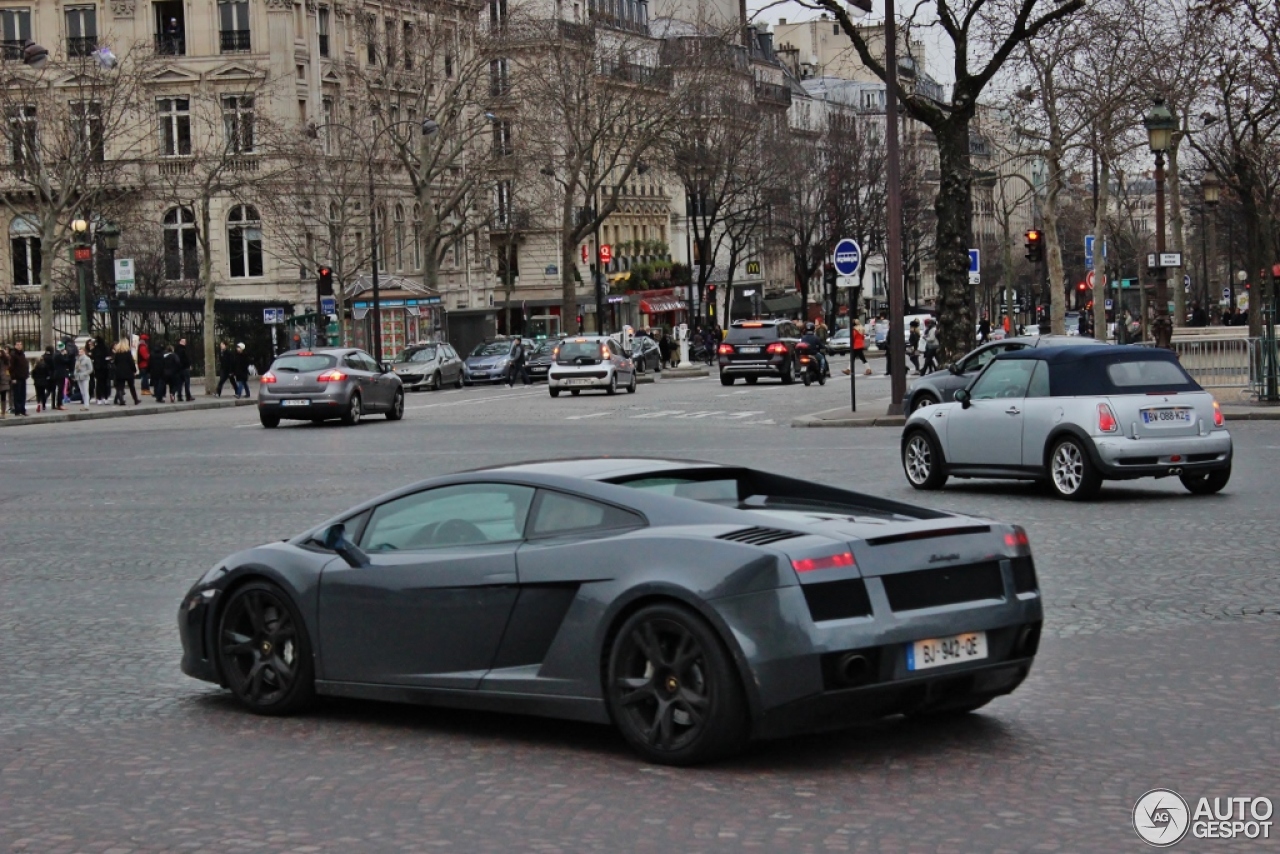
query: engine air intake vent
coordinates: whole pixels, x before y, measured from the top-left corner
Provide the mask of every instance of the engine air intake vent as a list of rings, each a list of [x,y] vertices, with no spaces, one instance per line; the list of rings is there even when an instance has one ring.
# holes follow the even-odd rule
[[[979,600],[1004,598],[1004,589],[999,563],[991,561],[980,563],[922,570],[882,576],[881,580],[891,607],[896,612],[927,608]]]
[[[859,578],[801,585],[813,621],[817,622],[871,616],[872,608],[864,581]]]
[[[765,527],[755,526],[719,535],[717,539],[744,543],[759,546],[767,545],[785,540],[803,536],[801,533]]]

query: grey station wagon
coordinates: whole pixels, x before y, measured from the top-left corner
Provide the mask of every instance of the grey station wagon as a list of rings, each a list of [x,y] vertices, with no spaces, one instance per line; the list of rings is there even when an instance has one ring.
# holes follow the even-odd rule
[[[996,356],[968,388],[955,392],[955,401],[918,409],[907,418],[900,448],[907,481],[917,489],[940,489],[949,477],[1044,479],[1062,499],[1084,499],[1097,494],[1103,480],[1177,476],[1188,490],[1199,495],[1218,492],[1229,482],[1234,447],[1217,402],[1184,371],[1171,351],[1137,346],[1032,348]]]

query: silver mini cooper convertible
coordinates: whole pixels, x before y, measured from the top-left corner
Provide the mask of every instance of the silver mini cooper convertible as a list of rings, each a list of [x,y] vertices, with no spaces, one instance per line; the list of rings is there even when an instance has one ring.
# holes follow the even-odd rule
[[[997,356],[967,388],[955,392],[955,401],[917,410],[906,421],[900,447],[906,479],[917,489],[940,489],[949,477],[1034,479],[1046,481],[1059,497],[1083,500],[1097,494],[1103,480],[1177,476],[1188,490],[1199,495],[1223,490],[1231,475],[1233,444],[1217,402],[1183,370],[1172,351],[1136,346],[1027,349]]]

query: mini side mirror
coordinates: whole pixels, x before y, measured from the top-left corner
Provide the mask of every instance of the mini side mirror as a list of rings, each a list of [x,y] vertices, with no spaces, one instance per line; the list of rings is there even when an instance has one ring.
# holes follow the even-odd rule
[[[345,524],[337,523],[328,528],[324,533],[323,540],[325,548],[334,551],[340,556],[351,566],[357,568],[368,565],[370,561],[367,554],[345,537]]]
[[[968,409],[972,401],[971,400],[969,392],[965,389],[958,389],[954,395],[954,399],[961,404],[962,408]]]

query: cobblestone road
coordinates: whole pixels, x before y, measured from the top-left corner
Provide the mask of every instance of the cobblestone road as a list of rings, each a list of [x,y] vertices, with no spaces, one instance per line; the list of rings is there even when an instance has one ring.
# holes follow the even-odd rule
[[[3,431],[0,448],[0,850],[43,852],[682,851],[1137,851],[1145,848],[1130,827],[1132,804],[1147,789],[1166,785],[1188,796],[1280,796],[1280,690],[1276,676],[1280,613],[1276,512],[1280,491],[1280,424],[1240,424],[1235,475],[1224,495],[1196,499],[1168,481],[1108,486],[1092,505],[1060,504],[1029,486],[974,483],[923,496],[908,489],[897,464],[897,430],[794,430],[785,426],[793,415],[841,404],[848,387],[727,389],[712,379],[644,386],[636,396],[549,399],[544,391],[489,389],[412,396],[405,422],[260,430],[250,408]],[[892,721],[840,733],[761,744],[731,762],[692,771],[646,766],[607,728],[508,716],[336,701],[302,718],[266,720],[241,713],[219,690],[181,675],[175,617],[179,598],[205,567],[246,544],[285,536],[341,507],[411,479],[501,461],[597,452],[658,454],[743,462],[903,499],[1020,522],[1032,535],[1048,614],[1040,657],[1026,685],[965,721],[940,726]],[[1251,843],[1186,840],[1186,851],[1246,850]]]

